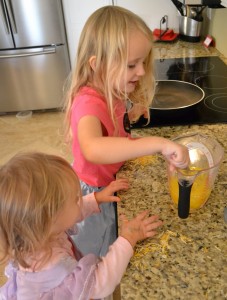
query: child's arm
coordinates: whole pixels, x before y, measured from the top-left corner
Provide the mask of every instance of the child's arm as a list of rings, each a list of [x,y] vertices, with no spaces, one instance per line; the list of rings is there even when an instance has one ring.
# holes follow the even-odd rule
[[[101,259],[95,272],[96,277],[96,281],[94,290],[92,294],[92,298],[101,298],[106,296],[112,293],[117,285],[119,284],[122,277],[133,254],[133,248],[138,240],[142,240],[148,237],[153,237],[157,233],[156,230],[158,227],[162,225],[162,221],[159,220],[157,216],[148,217],[148,212],[146,211],[140,214],[135,218],[129,221],[123,216],[123,222],[120,236],[113,244],[110,248],[106,256]]]
[[[78,127],[78,137],[81,149],[86,159],[94,163],[103,164],[108,164],[120,162],[139,157],[149,155],[160,153],[173,165],[180,168],[186,168],[189,162],[189,158],[188,149],[184,146],[167,139],[153,136],[134,139],[125,137],[107,137],[102,135],[102,128],[99,118],[92,116],[86,116],[81,118]]]

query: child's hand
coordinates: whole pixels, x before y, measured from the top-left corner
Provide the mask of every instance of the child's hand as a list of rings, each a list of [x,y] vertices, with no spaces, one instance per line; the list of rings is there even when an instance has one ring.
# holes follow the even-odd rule
[[[140,118],[143,114],[144,118],[148,118],[148,114],[147,110],[144,106],[139,103],[133,103],[133,107],[128,111],[128,115],[130,122],[130,123],[134,123],[138,121],[139,117]]]
[[[180,144],[176,143],[172,141],[168,141],[168,142],[165,146],[162,152],[163,155],[165,156],[169,163],[175,167],[183,169],[187,167],[189,163],[190,159],[189,158],[189,152],[187,147]]]
[[[102,190],[98,192],[95,193],[95,197],[98,204],[100,204],[106,202],[119,202],[120,200],[120,198],[116,196],[114,196],[114,193],[120,190],[124,190],[128,189],[129,185],[129,183],[127,179],[120,179],[113,181],[106,187]]]
[[[132,246],[133,247],[135,246],[138,241],[143,240],[149,237],[152,237],[157,234],[157,233],[156,229],[164,223],[158,219],[160,218],[156,215],[150,217],[148,216],[149,212],[148,211],[144,211],[136,216],[135,218],[129,221],[125,216],[125,215],[121,216],[122,225],[121,226],[121,231],[120,236],[121,236],[128,240]]]

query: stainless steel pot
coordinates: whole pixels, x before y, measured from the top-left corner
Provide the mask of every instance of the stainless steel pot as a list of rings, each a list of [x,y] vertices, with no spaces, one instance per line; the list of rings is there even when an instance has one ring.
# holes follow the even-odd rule
[[[196,42],[200,41],[201,32],[202,26],[202,21],[200,21],[184,16],[179,16],[179,28],[180,38],[183,40],[190,42]]]

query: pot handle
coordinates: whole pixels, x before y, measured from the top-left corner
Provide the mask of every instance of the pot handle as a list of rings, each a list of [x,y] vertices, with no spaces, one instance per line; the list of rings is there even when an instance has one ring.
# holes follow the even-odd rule
[[[184,179],[179,182],[178,181],[179,187],[179,191],[178,210],[178,216],[183,219],[185,219],[188,217],[190,208],[190,194],[193,182]]]

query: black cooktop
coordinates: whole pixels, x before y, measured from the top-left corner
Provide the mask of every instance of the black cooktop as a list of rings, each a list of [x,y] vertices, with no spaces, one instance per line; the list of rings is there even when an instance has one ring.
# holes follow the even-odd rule
[[[189,107],[172,110],[164,110],[150,109],[151,116],[151,120],[149,124],[145,126],[146,121],[142,116],[137,123],[132,125],[132,128],[167,126],[197,124],[204,124],[227,123],[227,65],[217,56],[211,56],[207,57],[193,57],[155,60],[155,76],[156,80],[177,80],[189,82],[197,85],[203,89],[205,96],[202,101]]]

